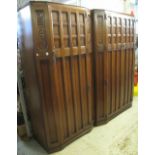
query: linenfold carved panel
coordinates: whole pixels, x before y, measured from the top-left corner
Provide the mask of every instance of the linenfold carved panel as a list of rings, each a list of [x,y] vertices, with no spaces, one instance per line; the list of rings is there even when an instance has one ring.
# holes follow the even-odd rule
[[[95,56],[94,59],[95,73],[94,78],[95,76],[95,105],[96,109],[95,114],[95,123],[98,125],[106,122],[118,114],[126,109],[131,106],[133,86],[133,79],[134,57],[134,47],[132,41],[134,35],[131,22],[133,17],[127,15],[109,11],[101,10],[93,10],[93,22],[94,22],[93,26],[94,40],[93,44]],[[99,44],[103,38],[104,48]],[[103,19],[103,24],[102,22]]]
[[[38,39],[39,45],[38,43],[39,49],[43,49],[47,48],[46,32],[45,27],[45,15],[43,10],[37,10],[36,12],[37,16],[37,20],[38,32],[39,37]]]
[[[77,21],[76,14],[75,13],[71,13],[71,18],[72,32],[72,39],[73,47],[77,47],[78,46],[77,35]]]
[[[98,44],[102,44],[103,42],[103,16],[99,16],[97,17],[98,23]]]
[[[80,42],[81,46],[85,46],[85,26],[84,22],[85,18],[84,20],[84,14],[80,14],[79,17],[80,22],[79,20],[80,24]]]
[[[88,15],[87,24],[88,22],[87,27],[87,41],[89,50],[87,51],[91,52],[92,50],[92,45],[91,47],[92,39],[92,30],[91,32],[92,27],[91,16],[90,14]]]
[[[63,12],[62,14],[63,24],[63,31],[64,35],[63,33],[64,37],[63,40],[64,38],[64,47],[69,47],[70,46],[69,37],[69,21],[67,12]]]
[[[53,31],[54,35],[53,33],[54,37],[54,44],[55,48],[60,48],[61,47],[60,34],[60,27],[59,12],[57,11],[52,11],[53,26],[53,29],[54,33]]]

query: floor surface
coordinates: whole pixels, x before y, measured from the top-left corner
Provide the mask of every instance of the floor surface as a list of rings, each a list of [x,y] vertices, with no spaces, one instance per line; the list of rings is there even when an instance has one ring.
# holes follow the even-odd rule
[[[89,133],[78,139],[66,147],[61,151],[51,154],[53,155],[138,155],[137,149],[138,147],[138,115],[138,97],[134,97],[133,106],[113,119],[105,125],[102,125],[98,127],[94,127],[92,131]],[[19,137],[17,141],[17,149],[18,155],[47,155],[47,154],[43,148],[33,139],[27,142],[25,142],[21,141]]]

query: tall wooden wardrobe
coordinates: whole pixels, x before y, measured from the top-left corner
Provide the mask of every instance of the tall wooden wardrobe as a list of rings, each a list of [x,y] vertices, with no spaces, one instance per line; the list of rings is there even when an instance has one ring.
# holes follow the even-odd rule
[[[106,122],[124,110],[131,106],[133,95],[133,86],[134,64],[134,59],[135,37],[135,23],[134,17],[124,14],[103,10],[92,10],[93,36],[94,62],[94,66],[95,74],[94,72],[95,82],[95,124],[97,125],[102,124]]]
[[[93,125],[92,113],[93,99],[93,71],[92,73],[93,66],[91,40],[91,22],[90,11],[84,8],[45,2],[29,2],[27,5],[18,11],[19,31],[18,29],[22,62],[25,77],[27,102],[32,124],[33,134],[40,144],[49,152],[58,151],[75,139],[91,130]]]

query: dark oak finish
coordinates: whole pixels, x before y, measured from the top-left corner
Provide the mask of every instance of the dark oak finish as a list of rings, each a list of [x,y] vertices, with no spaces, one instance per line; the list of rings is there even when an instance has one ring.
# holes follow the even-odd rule
[[[135,45],[134,40],[135,35],[134,30],[135,32],[134,25],[134,20],[133,16],[128,15],[114,12],[102,10],[92,10],[93,32],[94,42],[93,40],[94,51],[95,89],[95,123],[96,125],[104,123],[108,121],[115,116],[127,108],[131,106],[132,102],[133,94],[133,82],[134,60],[134,49]]]
[[[31,119],[33,132],[35,137],[42,146],[49,152],[54,152],[60,150],[77,138],[89,132],[92,128],[93,124],[98,125],[108,121],[132,105],[133,93],[134,55],[135,39],[134,18],[128,15],[102,10],[89,10],[85,8],[78,7],[46,2],[29,2],[26,6],[19,10],[19,30],[18,32],[20,41],[19,46],[21,50],[22,64],[26,85],[26,93],[28,109]]]
[[[54,152],[61,149],[75,139],[91,130],[93,125],[93,113],[92,109],[93,105],[93,66],[91,40],[91,23],[91,17],[90,12],[88,9],[77,7],[45,2],[31,2],[19,11],[19,24],[20,26],[19,37],[21,41],[20,46],[22,53],[22,63],[25,76],[27,97],[29,99],[28,106],[30,113],[33,131],[34,135],[41,145],[49,152]]]

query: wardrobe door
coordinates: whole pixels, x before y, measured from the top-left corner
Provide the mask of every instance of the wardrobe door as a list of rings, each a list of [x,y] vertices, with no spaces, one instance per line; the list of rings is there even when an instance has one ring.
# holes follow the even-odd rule
[[[108,106],[107,111],[107,115],[108,119],[109,119],[120,113],[122,111],[131,106],[131,103],[128,98],[129,95],[131,90],[131,86],[132,76],[131,72],[132,68],[130,63],[132,63],[130,56],[131,50],[133,47],[131,41],[130,43],[131,38],[130,31],[130,19],[133,17],[122,14],[106,11],[105,10],[106,16],[106,27],[107,31],[106,36],[107,44],[106,48],[108,53],[110,53],[109,56],[109,93],[110,99],[109,103],[107,103]]]
[[[107,65],[108,67],[107,72],[108,86],[107,84],[108,90],[108,100],[106,104],[107,104],[107,119],[111,117],[116,113],[118,104],[117,102],[117,98],[116,96],[118,95],[116,89],[119,88],[115,86],[117,86],[118,75],[117,71],[118,67],[117,60],[119,57],[119,53],[120,53],[117,48],[117,17],[112,14],[111,12],[106,12],[105,10],[106,24],[106,30],[107,30],[105,34],[106,36],[106,44],[105,51],[107,54]]]
[[[105,122],[109,120],[117,115],[122,111],[131,106],[132,90],[133,86],[133,70],[134,56],[133,49],[134,45],[133,41],[134,35],[132,21],[133,17],[118,13],[104,10],[93,10],[93,24],[94,46],[94,53],[95,75],[95,101],[96,99],[95,105],[96,109],[95,114],[95,124],[100,124]]]
[[[116,44],[115,45],[116,49],[115,47],[116,58],[115,63],[117,64],[115,70],[116,76],[112,77],[115,78],[117,87],[115,89],[116,94],[115,98],[115,100],[113,95],[113,100],[117,101],[115,103],[115,107],[113,113],[113,115],[119,112],[122,108],[124,104],[125,90],[125,84],[126,62],[125,57],[126,52],[124,48],[125,41],[125,37],[124,33],[125,28],[124,26],[125,22],[121,15],[117,14],[112,14],[113,16],[113,21],[115,18],[115,24],[113,25],[117,25],[112,29],[116,29],[113,32],[113,36],[115,36],[117,37],[115,41],[115,37],[113,39]],[[114,67],[114,64],[113,65]]]
[[[59,107],[60,111],[60,115],[61,121],[58,123],[62,124],[61,129],[61,143],[68,143],[72,139],[79,136],[84,133],[90,130],[92,126],[92,52],[89,50],[87,38],[88,38],[87,33],[88,28],[87,27],[87,21],[88,15],[86,9],[79,8],[53,4],[49,6],[49,13],[50,23],[51,39],[53,60],[54,72],[53,71],[56,88],[55,90],[57,95],[57,103]]]

